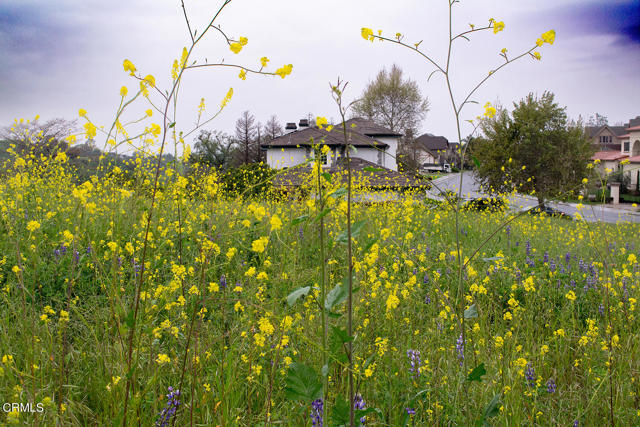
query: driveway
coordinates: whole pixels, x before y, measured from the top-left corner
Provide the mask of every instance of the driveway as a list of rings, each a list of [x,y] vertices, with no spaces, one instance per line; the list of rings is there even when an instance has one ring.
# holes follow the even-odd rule
[[[626,222],[635,222],[640,223],[640,212],[627,205],[617,207],[613,205],[584,205],[581,211],[582,217],[588,221],[601,221],[609,223]],[[457,193],[460,185],[460,173],[452,173],[439,178],[433,181],[433,187],[428,193],[428,197],[440,198],[440,191],[445,191],[449,190]],[[488,195],[482,193],[473,173],[468,171],[463,174],[462,189],[462,195],[464,198],[485,197]],[[511,205],[518,209],[537,206],[538,202],[536,198],[525,195],[518,195],[509,198]],[[578,210],[575,203],[555,202],[546,202],[547,205],[574,217]]]

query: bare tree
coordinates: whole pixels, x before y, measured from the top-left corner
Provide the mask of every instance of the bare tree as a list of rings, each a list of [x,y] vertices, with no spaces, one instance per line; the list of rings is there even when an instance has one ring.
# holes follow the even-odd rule
[[[260,152],[259,144],[257,140],[257,136],[258,132],[255,117],[248,111],[244,111],[241,116],[236,122],[235,129],[235,140],[239,147],[239,153],[242,160],[241,163],[246,164],[252,163],[259,160]]]
[[[280,122],[278,120],[276,115],[272,115],[266,123],[264,127],[265,139],[267,142],[272,140],[282,135],[283,133],[283,128]]]
[[[55,118],[41,123],[39,119],[28,121],[23,121],[4,128],[0,132],[0,138],[15,144],[17,149],[22,153],[31,152],[37,156],[42,155],[49,156],[60,151],[66,151],[69,145],[65,140],[67,137],[77,132],[77,122],[68,120],[61,118]]]

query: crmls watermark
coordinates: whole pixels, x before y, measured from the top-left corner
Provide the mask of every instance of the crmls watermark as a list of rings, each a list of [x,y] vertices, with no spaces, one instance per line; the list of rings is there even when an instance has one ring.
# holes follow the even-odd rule
[[[11,403],[7,402],[1,405],[2,411],[6,413],[11,412],[36,413],[40,413],[44,412],[44,404],[40,403],[34,404],[30,402],[28,403],[19,403],[15,402]]]

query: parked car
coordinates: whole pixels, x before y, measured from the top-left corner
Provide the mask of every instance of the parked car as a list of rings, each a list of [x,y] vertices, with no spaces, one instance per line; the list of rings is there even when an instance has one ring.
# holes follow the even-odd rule
[[[541,214],[548,215],[554,217],[572,220],[572,216],[561,211],[545,205],[543,210],[538,206],[535,207],[528,207],[523,210],[530,214],[535,215],[543,215]]]
[[[504,200],[500,198],[484,197],[480,197],[471,199],[464,204],[463,207],[465,210],[486,211],[496,212],[505,210],[506,205]]]

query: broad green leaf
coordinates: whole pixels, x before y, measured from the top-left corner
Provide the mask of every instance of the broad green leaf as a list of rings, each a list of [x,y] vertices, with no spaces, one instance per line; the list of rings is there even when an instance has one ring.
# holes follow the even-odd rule
[[[500,404],[500,394],[497,394],[486,407],[483,416],[483,421],[485,421],[490,418],[497,416],[500,412],[499,408]]]
[[[322,212],[317,215],[316,218],[314,218],[313,222],[317,222],[318,221],[324,217],[332,211],[332,208],[330,207],[325,207]]]
[[[465,319],[469,319],[478,317],[478,313],[476,304],[474,303],[468,308],[464,311],[464,317]]]
[[[303,215],[301,216],[296,218],[291,221],[292,226],[293,225],[297,225],[307,220],[310,217],[307,215]]]
[[[332,408],[330,418],[332,427],[340,427],[344,426],[349,425],[349,406],[346,400],[340,397],[338,397],[335,402],[334,406]]]
[[[322,384],[319,377],[314,369],[301,363],[294,362],[289,367],[285,383],[285,394],[288,399],[293,400],[300,400],[310,402],[322,396]]]
[[[322,175],[325,180],[330,183],[332,178],[330,173],[326,172],[323,172]]]
[[[328,294],[325,301],[325,309],[330,311],[335,307],[339,305],[347,299],[348,295],[348,287],[341,283],[335,286]]]
[[[351,235],[352,239],[357,238],[366,222],[366,220],[362,220],[356,222],[352,224],[351,229]],[[348,231],[344,229],[336,238],[336,242],[346,244],[348,240]]]
[[[384,171],[384,169],[382,168],[378,168],[370,166],[364,168],[364,171],[371,172],[375,172]]]
[[[298,288],[290,293],[287,297],[287,303],[290,307],[294,305],[297,301],[299,298],[307,296],[310,290],[311,290],[311,286],[304,286],[306,287],[302,287]]]
[[[347,194],[347,188],[343,187],[340,188],[330,193],[327,197],[338,198],[342,197],[343,195]]]
[[[481,363],[481,364],[475,367],[467,377],[467,381],[471,381],[469,382],[475,381],[482,382],[482,378],[486,373],[486,371],[484,363]]]
[[[176,123],[177,122],[173,122],[169,124],[168,128],[172,128],[175,127]]]
[[[340,363],[348,363],[348,357],[347,350],[344,345],[345,344],[354,339],[348,335],[346,330],[333,326],[331,326],[331,333],[329,337],[329,347],[332,354]]]

